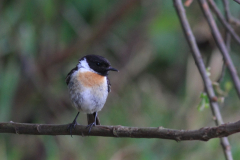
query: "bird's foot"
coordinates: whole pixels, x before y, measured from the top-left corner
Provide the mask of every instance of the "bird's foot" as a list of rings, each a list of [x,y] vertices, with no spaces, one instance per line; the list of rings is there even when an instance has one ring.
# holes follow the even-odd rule
[[[67,129],[70,133],[70,134],[72,138],[72,131],[76,126],[78,124],[75,119],[72,123],[70,123]]]
[[[96,126],[96,123],[94,122],[90,124],[85,128],[89,128],[88,134],[89,134],[93,126]]]

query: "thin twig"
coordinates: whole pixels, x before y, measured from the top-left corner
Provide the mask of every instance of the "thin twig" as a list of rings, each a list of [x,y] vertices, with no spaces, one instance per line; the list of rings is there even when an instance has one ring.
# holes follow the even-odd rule
[[[222,0],[224,5],[224,8],[225,18],[228,23],[230,23],[231,15],[229,9],[229,1],[227,0]],[[229,52],[230,52],[231,39],[231,35],[227,29],[225,29],[225,40],[226,46]],[[225,73],[226,69],[226,65],[224,61],[222,68],[222,71],[220,76],[219,77],[217,81],[219,83],[223,80]]]
[[[213,113],[214,119],[217,125],[223,124],[221,113],[220,114],[218,103],[214,100],[218,98],[215,95],[212,85],[212,83],[208,75],[207,76],[206,68],[201,55],[194,36],[191,29],[185,13],[184,7],[183,6],[181,0],[174,0],[175,7],[181,23],[183,29],[187,40],[190,47],[191,48],[193,57],[198,68],[204,83],[205,88],[211,103],[211,108]]]
[[[226,66],[225,62],[223,62],[222,69],[221,73],[218,79],[217,80],[218,84],[219,83],[223,80],[224,76],[225,76]]]
[[[223,137],[222,139],[221,137],[221,145],[225,156],[226,160],[233,160],[231,149],[231,147],[229,141],[227,137]]]
[[[216,102],[217,98],[215,95],[211,81],[206,72],[206,68],[204,64],[203,60],[196,42],[195,38],[193,34],[186,16],[186,14],[181,0],[173,0],[178,15],[183,29],[187,40],[190,47],[191,48],[193,57],[200,73],[204,83],[205,89],[210,100],[210,104],[212,112],[216,125],[219,125],[223,123],[222,117],[220,112],[218,103]],[[230,152],[226,152],[225,148],[226,147],[222,145],[222,147],[224,151],[225,156],[230,156],[226,158],[229,159],[231,159],[232,155],[230,154],[231,155],[227,154]],[[227,142],[229,145],[228,139],[226,138],[222,139],[221,138],[221,142]]]
[[[240,20],[236,19],[238,18],[231,17],[230,21],[231,25],[233,25],[239,27],[240,25]]]
[[[214,1],[212,0],[208,0],[208,1],[210,5],[210,6],[214,12],[217,16],[220,21],[223,25],[229,32],[232,36],[235,41],[239,44],[240,44],[240,38],[231,26],[224,18],[224,17],[219,10],[216,5]]]
[[[236,2],[239,4],[240,4],[240,0],[233,0]]]
[[[224,154],[227,160],[231,160],[233,159],[232,156],[230,142],[229,144],[228,138],[224,137],[225,138],[221,138],[221,143]],[[231,16],[229,8],[229,1],[227,0],[222,0],[223,2],[224,8],[225,18],[228,23],[230,22]],[[225,29],[225,34],[226,32],[225,39],[226,46],[229,52],[230,52],[231,46],[230,48],[231,42],[231,35],[227,29]],[[218,80],[218,84],[219,83],[222,81],[225,74],[226,69],[226,65],[224,61],[221,74]]]
[[[227,0],[222,0],[223,2],[224,8],[225,18],[228,23],[229,23],[231,18],[231,14],[229,8],[229,1]]]
[[[206,0],[199,0],[199,3],[204,14],[207,20],[212,32],[212,34],[220,51],[221,51],[224,61],[224,62],[227,66],[229,70],[236,88],[239,96],[240,98],[240,82],[235,68],[229,55],[228,50],[226,46],[223,41],[223,40],[219,31],[212,15],[210,11],[207,3]],[[224,153],[225,156],[227,160],[231,160],[233,159],[232,157],[231,148],[229,142],[227,138],[223,138],[225,139],[221,139],[221,143]],[[221,15],[215,4],[213,1],[209,1],[213,9],[214,10],[219,12],[216,12],[216,15],[217,13],[219,19],[220,19],[226,28],[233,37],[237,37],[233,33],[231,29],[227,23],[223,23],[225,21],[223,17],[219,15]],[[229,12],[227,16],[231,16]]]
[[[193,0],[186,0],[184,4],[187,8],[188,7],[192,4]]]
[[[224,124],[216,127],[207,127],[201,128],[197,130],[179,130],[171,129],[160,127],[136,127],[114,126],[97,126],[93,127],[90,133],[88,135],[88,128],[83,125],[77,125],[72,133],[73,135],[88,136],[118,137],[141,138],[154,138],[167,139],[179,141],[190,140],[194,140],[207,141],[213,138],[225,137],[230,135],[236,133],[240,132],[240,121],[237,122]],[[29,135],[71,135],[67,129],[69,124],[60,125],[46,124],[39,124],[19,123],[11,122],[9,123],[0,123],[0,133],[28,134]]]
[[[224,60],[230,73],[232,79],[236,90],[239,97],[240,99],[240,81],[236,70],[229,54],[226,46],[224,43],[224,42],[219,30],[218,29],[213,17],[211,13],[208,5],[206,1],[207,0],[198,0],[200,4],[202,10],[207,20],[211,30],[212,34],[219,49],[222,54]]]

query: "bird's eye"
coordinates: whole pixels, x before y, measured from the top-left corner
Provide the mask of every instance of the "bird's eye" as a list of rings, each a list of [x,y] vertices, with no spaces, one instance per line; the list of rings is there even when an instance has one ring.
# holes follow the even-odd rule
[[[96,64],[97,66],[101,66],[101,63],[97,62]]]

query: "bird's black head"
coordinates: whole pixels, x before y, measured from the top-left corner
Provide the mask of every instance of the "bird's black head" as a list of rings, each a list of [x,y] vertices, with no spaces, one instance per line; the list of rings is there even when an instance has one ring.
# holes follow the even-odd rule
[[[110,62],[105,58],[101,56],[95,55],[86,55],[86,56],[82,58],[84,59],[85,57],[90,68],[96,72],[101,75],[106,76],[108,75],[108,71],[118,71],[118,70],[112,67],[111,66]]]

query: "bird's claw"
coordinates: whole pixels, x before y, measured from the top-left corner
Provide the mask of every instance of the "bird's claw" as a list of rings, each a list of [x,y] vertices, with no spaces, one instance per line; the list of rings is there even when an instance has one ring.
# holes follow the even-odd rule
[[[96,123],[94,122],[92,123],[86,126],[88,127],[85,128],[89,128],[88,134],[89,134],[93,126],[96,126]]]
[[[72,138],[72,130],[76,128],[74,127],[76,127],[77,123],[76,121],[72,121],[74,122],[70,123],[67,129],[69,132],[70,130],[70,134]]]

